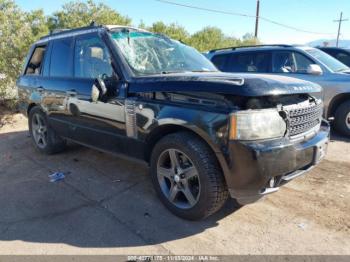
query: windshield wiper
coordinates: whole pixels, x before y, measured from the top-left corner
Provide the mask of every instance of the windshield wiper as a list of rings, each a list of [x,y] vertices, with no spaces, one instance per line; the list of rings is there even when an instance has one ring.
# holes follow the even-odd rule
[[[186,73],[186,71],[162,71],[161,74],[175,74]]]
[[[205,72],[203,73],[208,72],[220,72],[217,70],[193,70],[190,72],[199,72],[197,73]]]

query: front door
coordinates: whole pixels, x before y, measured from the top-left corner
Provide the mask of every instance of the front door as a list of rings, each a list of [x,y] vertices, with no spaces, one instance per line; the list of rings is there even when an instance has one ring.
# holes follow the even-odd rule
[[[119,94],[120,84],[119,77],[113,69],[111,57],[109,49],[97,33],[87,34],[89,35],[76,36],[75,41],[73,69],[74,73],[74,88],[66,91],[66,104],[69,120],[70,138],[78,142],[105,150],[121,153],[125,153],[127,149],[125,138],[126,134],[125,127],[125,108],[124,104],[125,98]],[[91,91],[96,79],[100,79],[106,84],[107,92],[96,102],[91,102]]]
[[[275,73],[286,76],[294,77],[303,80],[318,83],[325,83],[326,79],[324,75],[328,72],[326,72],[322,75],[314,75],[307,72],[309,66],[316,63],[304,55],[298,52],[292,51],[275,51],[273,54],[272,72]]]

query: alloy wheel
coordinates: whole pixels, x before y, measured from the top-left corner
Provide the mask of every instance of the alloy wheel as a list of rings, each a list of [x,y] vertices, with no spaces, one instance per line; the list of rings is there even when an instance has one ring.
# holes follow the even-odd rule
[[[350,112],[349,112],[346,117],[345,120],[347,128],[350,129]]]
[[[201,187],[198,171],[189,157],[181,151],[176,149],[167,149],[160,154],[157,165],[157,178],[162,192],[172,204],[181,209],[189,209],[195,206],[199,199]]]
[[[46,147],[47,143],[47,127],[44,118],[39,114],[37,113],[33,115],[32,122],[32,134],[35,142],[38,147],[43,149],[44,148]]]

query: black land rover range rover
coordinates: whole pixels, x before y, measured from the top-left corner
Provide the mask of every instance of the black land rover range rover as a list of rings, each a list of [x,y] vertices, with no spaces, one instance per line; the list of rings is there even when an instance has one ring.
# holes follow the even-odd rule
[[[150,171],[155,190],[166,207],[178,216],[192,220],[204,218],[220,209],[229,195],[241,204],[251,203],[265,195],[277,191],[279,187],[314,167],[324,157],[329,139],[329,126],[322,118],[322,101],[315,98],[321,87],[315,84],[290,78],[278,76],[221,73],[203,56],[194,49],[165,36],[130,27],[110,26],[92,26],[50,34],[32,45],[23,71],[17,83],[21,108],[28,117],[30,134],[36,147],[43,153],[52,154],[63,150],[67,141],[71,141],[101,150],[125,155],[146,161],[150,164]]]

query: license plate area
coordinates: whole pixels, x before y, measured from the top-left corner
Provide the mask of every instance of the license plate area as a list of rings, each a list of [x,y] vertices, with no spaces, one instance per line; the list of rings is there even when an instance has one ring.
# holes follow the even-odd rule
[[[325,140],[317,144],[314,148],[314,159],[313,164],[315,165],[321,162],[325,157],[327,152],[328,146],[328,140]]]

